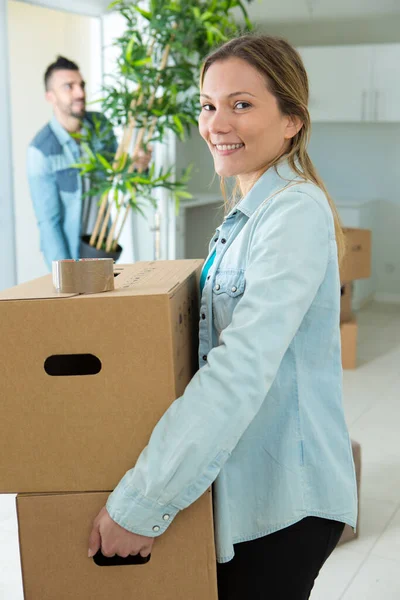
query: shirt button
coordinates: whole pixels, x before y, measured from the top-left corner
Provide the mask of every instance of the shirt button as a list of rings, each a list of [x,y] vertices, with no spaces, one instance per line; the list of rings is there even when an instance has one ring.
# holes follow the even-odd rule
[[[202,312],[201,317],[203,320],[206,319],[206,315],[203,313]]]
[[[214,242],[217,242],[219,238],[217,236],[214,240]]]
[[[157,526],[155,526],[152,528],[154,532],[158,532],[160,529],[160,527],[156,525]]]
[[[226,239],[224,238],[222,238],[221,241],[222,244],[225,244],[226,243]]]
[[[170,515],[168,514],[164,514],[163,516],[163,520],[166,521],[168,521],[170,519]]]
[[[235,286],[234,285],[231,289],[231,290],[233,293],[237,291],[237,287]]]
[[[208,281],[211,277],[209,274],[207,277],[207,279]]]
[[[204,360],[202,361],[207,361],[207,355],[203,355],[202,359]]]
[[[220,285],[218,284],[216,284],[215,288],[218,292],[220,289]]]

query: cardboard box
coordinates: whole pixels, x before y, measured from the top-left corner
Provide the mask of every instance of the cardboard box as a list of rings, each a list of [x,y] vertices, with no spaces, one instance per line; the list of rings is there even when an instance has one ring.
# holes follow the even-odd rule
[[[165,533],[155,540],[149,563],[135,565],[99,566],[91,559],[87,558],[88,538],[93,520],[107,499],[107,493],[96,493],[53,495],[29,495],[17,497],[17,506],[24,593],[26,600],[109,600],[113,599],[170,600],[217,600],[216,565],[212,520],[211,492],[208,492],[187,509],[178,514]]]
[[[341,343],[342,365],[343,369],[355,369],[357,365],[357,336],[358,328],[355,316],[353,315],[349,321],[341,324],[340,326],[341,338]]]
[[[358,515],[356,528],[356,532],[354,532],[353,528],[346,524],[342,535],[339,541],[339,544],[348,542],[353,540],[359,537],[360,509],[360,498],[361,476],[361,447],[359,443],[353,440],[352,441],[352,448],[353,458],[355,466],[357,487],[358,505]]]
[[[357,279],[368,278],[371,274],[371,231],[366,229],[346,228],[344,230],[346,246],[346,253],[340,268],[340,279],[341,283],[346,283]]]
[[[101,294],[61,297],[53,293],[51,275],[0,293],[0,349],[2,406],[0,425],[0,493],[27,492],[101,491],[113,489],[125,472],[133,466],[159,419],[174,400],[181,395],[197,368],[199,278],[202,260],[142,262],[117,268],[114,291]]]
[[[341,286],[341,291],[340,314],[340,322],[346,322],[352,319],[352,296],[353,286],[352,281]]]

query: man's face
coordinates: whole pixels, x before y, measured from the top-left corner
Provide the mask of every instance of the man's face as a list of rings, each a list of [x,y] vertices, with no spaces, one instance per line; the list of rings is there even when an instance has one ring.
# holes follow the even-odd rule
[[[47,100],[52,104],[55,114],[65,117],[69,117],[82,118],[85,113],[86,104],[85,87],[85,83],[79,71],[71,70],[58,70],[53,73],[49,81],[49,88],[46,94]]]

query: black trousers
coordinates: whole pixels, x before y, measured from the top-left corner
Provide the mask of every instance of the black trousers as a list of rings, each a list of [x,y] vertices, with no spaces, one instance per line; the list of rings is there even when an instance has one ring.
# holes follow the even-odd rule
[[[219,600],[308,600],[316,578],[322,566],[337,545],[344,528],[344,523],[316,517],[307,517],[292,526],[255,540],[234,545],[235,555],[230,562],[217,565],[218,587]]]

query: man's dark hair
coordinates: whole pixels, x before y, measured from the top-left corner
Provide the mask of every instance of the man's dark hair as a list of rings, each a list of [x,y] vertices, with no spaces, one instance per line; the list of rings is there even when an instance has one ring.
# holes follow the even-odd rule
[[[44,81],[46,92],[49,88],[49,81],[52,75],[55,71],[64,70],[68,70],[79,71],[78,65],[65,57],[58,55],[57,60],[48,66],[45,73],[44,77]]]

